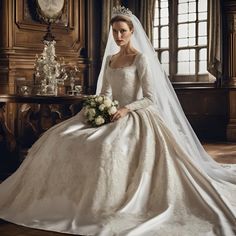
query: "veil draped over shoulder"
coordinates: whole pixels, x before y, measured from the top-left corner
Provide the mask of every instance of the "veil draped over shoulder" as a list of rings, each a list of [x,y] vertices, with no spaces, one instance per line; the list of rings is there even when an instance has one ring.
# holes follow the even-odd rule
[[[155,106],[161,119],[169,129],[176,141],[182,148],[186,152],[186,156],[188,156],[198,169],[203,171],[213,178],[220,181],[221,180],[236,183],[236,168],[232,166],[230,168],[226,168],[214,161],[206,152],[202,146],[186,117],[179,102],[171,83],[169,80],[158,59],[155,51],[142,26],[137,17],[132,14],[130,17],[134,26],[134,32],[131,39],[132,46],[145,55],[148,61],[152,76],[151,79],[155,94]],[[98,80],[96,94],[100,94],[103,82],[106,60],[107,56],[112,55],[118,52],[119,48],[114,41],[112,33],[112,29],[110,29],[109,35]]]

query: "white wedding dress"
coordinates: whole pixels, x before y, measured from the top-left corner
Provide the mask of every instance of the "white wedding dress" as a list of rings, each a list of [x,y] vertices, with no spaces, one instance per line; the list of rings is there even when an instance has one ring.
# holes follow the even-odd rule
[[[183,148],[176,142],[175,137],[160,117],[153,104],[152,97],[152,86],[149,82],[149,72],[145,57],[139,53],[131,66],[116,69],[110,67],[108,58],[105,73],[106,78],[102,90],[103,94],[110,95],[119,102],[121,107],[126,105],[132,111],[118,121],[95,128],[90,127],[84,120],[83,110],[72,118],[51,128],[32,146],[27,157],[17,171],[0,185],[0,218],[29,227],[73,234],[113,236],[113,235],[174,236],[206,235],[231,236],[235,235],[236,182],[219,180],[211,177],[199,166],[194,163]]]

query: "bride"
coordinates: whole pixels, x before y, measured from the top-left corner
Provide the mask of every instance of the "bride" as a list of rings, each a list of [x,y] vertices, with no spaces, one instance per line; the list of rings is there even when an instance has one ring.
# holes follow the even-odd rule
[[[169,81],[158,62],[154,51],[139,21],[127,8],[116,7],[111,22],[111,27],[97,88],[97,94],[103,94],[119,101],[120,109],[113,115],[111,123],[98,127],[91,127],[86,123],[83,110],[72,118],[51,128],[32,146],[27,157],[17,171],[0,185],[0,218],[17,224],[40,229],[82,235],[101,235],[105,236],[120,235],[167,236],[212,235],[231,236],[235,235],[236,184],[236,175],[232,166],[222,167],[212,160],[203,149],[185,117]]]

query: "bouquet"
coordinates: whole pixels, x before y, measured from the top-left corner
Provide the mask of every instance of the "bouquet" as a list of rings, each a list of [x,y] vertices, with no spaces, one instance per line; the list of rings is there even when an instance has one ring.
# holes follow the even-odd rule
[[[94,95],[92,95],[87,97],[83,105],[85,109],[84,110],[84,114],[87,119],[88,123],[92,125],[93,127],[97,127],[110,122],[111,118],[111,116],[117,112],[118,103],[119,102],[115,100],[113,101],[109,98],[105,96],[99,95],[100,96]]]

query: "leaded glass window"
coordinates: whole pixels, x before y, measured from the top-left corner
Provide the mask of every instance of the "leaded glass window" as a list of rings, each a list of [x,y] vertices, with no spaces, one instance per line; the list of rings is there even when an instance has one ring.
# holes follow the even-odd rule
[[[158,57],[168,75],[172,81],[188,81],[192,82],[201,81],[206,81],[208,77],[207,68],[207,0],[156,0],[154,20],[153,37],[153,44],[156,51],[157,51]]]

